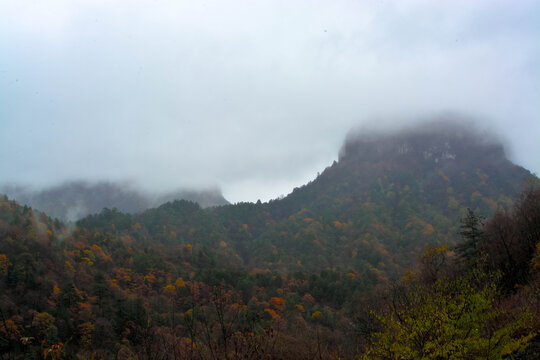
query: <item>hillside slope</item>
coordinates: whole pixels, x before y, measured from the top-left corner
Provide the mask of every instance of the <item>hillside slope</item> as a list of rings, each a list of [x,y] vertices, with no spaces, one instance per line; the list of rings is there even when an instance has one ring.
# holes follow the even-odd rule
[[[512,163],[506,158],[502,145],[458,125],[438,123],[400,133],[349,137],[343,147],[338,161],[326,169],[312,182],[296,189],[285,198],[264,203],[242,203],[207,209],[203,209],[185,202],[175,202],[132,216],[125,216],[125,226],[115,225],[115,231],[148,241],[207,248],[228,255],[227,263],[245,266],[250,269],[265,268],[287,273],[298,271],[318,271],[329,268],[347,269],[377,279],[398,274],[415,259],[419,251],[427,245],[455,244],[458,239],[459,221],[468,207],[482,216],[489,216],[499,209],[508,209],[528,179],[533,177],[530,172]],[[111,213],[81,219],[79,225],[97,231],[110,231]]]
[[[452,247],[425,247],[457,243],[460,220],[467,206],[486,216],[498,208],[513,208],[506,214],[498,214],[486,224],[484,241],[477,247],[476,255],[490,260],[484,264],[502,274],[468,294],[469,300],[484,299],[475,295],[488,286],[504,314],[517,314],[524,319],[497,317],[496,328],[513,330],[504,336],[508,344],[516,344],[509,352],[525,351],[523,359],[538,359],[537,317],[538,297],[540,190],[533,186],[512,205],[524,179],[532,174],[508,161],[499,145],[482,141],[475,135],[423,130],[391,136],[348,139],[338,160],[312,182],[293,191],[287,198],[266,203],[245,203],[207,208],[186,200],[176,200],[134,215],[109,208],[67,226],[40,212],[0,196],[0,352],[13,359],[36,358],[49,354],[71,358],[154,358],[208,359],[229,353],[229,358],[328,359],[358,358],[365,346],[396,334],[390,326],[387,333],[373,315],[377,309],[380,317],[391,307],[380,291],[400,282],[414,299],[428,299],[424,307],[411,305],[431,317],[442,302],[462,304],[460,292],[444,293],[421,282],[412,288],[410,281],[450,274],[449,281],[441,277],[438,283],[451,283],[457,274],[451,264],[445,271],[441,261],[430,263],[414,276],[402,277],[406,268],[414,264],[420,253],[450,262],[457,257]],[[467,330],[468,323],[434,313],[438,317]],[[504,298],[492,292],[497,285],[513,298]],[[471,337],[488,345],[484,330]],[[475,329],[485,326],[482,316],[473,322]],[[458,278],[466,287],[474,284]]]
[[[404,132],[392,134],[351,135],[342,148],[339,160],[322,172],[313,182],[295,190],[285,198],[261,207],[262,214],[269,213],[265,226],[260,226],[261,220],[253,224],[256,230],[252,232],[253,244],[252,251],[256,253],[254,263],[265,261],[279,267],[276,263],[293,264],[299,262],[310,269],[339,266],[360,269],[374,268],[381,269],[396,264],[407,265],[417,252],[427,244],[453,244],[458,238],[457,224],[467,208],[487,217],[499,209],[509,209],[513,199],[533,175],[523,168],[512,163],[506,158],[501,144],[457,124],[435,123]]]

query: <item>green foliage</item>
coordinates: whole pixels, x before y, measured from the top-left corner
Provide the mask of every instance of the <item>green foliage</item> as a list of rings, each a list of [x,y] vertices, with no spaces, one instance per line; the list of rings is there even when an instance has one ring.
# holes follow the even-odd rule
[[[526,340],[534,336],[530,331],[531,313],[525,310],[507,320],[507,310],[499,307],[496,301],[497,294],[495,280],[487,275],[473,270],[468,275],[454,279],[439,279],[433,285],[417,284],[408,285],[394,291],[391,310],[376,315],[381,324],[382,330],[372,335],[372,342],[364,355],[364,359],[447,359],[451,358],[470,359],[499,359],[519,349]]]
[[[362,355],[359,351],[368,343],[366,358],[497,358],[526,349],[534,354],[532,335],[538,331],[539,207],[538,189],[524,195],[510,213],[509,206],[526,171],[499,159],[495,164],[456,157],[436,160],[420,150],[396,152],[393,142],[375,150],[369,143],[352,149],[313,181],[280,200],[254,204],[244,203],[208,209],[187,201],[174,201],[132,216],[109,208],[79,221],[75,227],[67,227],[30,208],[22,207],[4,197],[0,198],[0,353],[10,359],[46,353],[71,358],[173,358],[177,359],[256,358],[354,358]],[[379,295],[408,267],[420,267],[419,274],[411,272],[388,303]],[[465,241],[460,254],[469,260],[458,262],[447,248],[456,249],[460,231]],[[482,226],[480,214],[488,215],[498,206],[507,208]],[[459,218],[466,207],[470,209],[460,225]],[[501,270],[500,278],[491,277],[492,270]],[[413,147],[421,140],[409,139]]]
[[[473,259],[478,258],[478,250],[479,242],[483,239],[484,235],[483,227],[484,223],[484,218],[475,214],[471,209],[467,208],[467,214],[461,219],[460,230],[460,234],[463,240],[456,248],[458,252],[466,261],[470,261]]]

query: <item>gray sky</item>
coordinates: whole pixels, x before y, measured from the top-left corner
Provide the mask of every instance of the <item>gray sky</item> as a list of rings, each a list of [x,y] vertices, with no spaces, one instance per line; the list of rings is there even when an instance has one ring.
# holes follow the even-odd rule
[[[484,120],[482,124],[503,135],[511,147],[511,159],[539,175],[540,169],[540,1],[344,1],[286,1],[75,0],[0,0],[0,183],[19,182],[40,187],[69,179],[130,180],[148,189],[219,186],[231,202],[266,200],[285,194],[308,181],[337,158],[342,141],[352,127],[369,124],[401,125],[405,120],[452,110]]]

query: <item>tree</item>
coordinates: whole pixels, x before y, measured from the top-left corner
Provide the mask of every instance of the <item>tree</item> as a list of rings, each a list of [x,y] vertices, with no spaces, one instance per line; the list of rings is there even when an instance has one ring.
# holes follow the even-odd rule
[[[432,285],[402,283],[393,290],[389,310],[376,314],[382,329],[372,335],[371,342],[364,355],[364,359],[499,359],[522,348],[535,334],[529,330],[527,323],[530,317],[529,311],[523,311],[513,317],[497,304],[496,298],[497,292],[494,277],[481,273],[476,269],[464,276],[453,279],[439,279]]]
[[[462,257],[464,261],[469,262],[473,261],[478,258],[478,244],[483,239],[484,235],[483,229],[484,221],[483,217],[475,214],[470,208],[467,208],[467,213],[461,220],[460,229],[459,233],[464,241],[456,247],[458,254]]]

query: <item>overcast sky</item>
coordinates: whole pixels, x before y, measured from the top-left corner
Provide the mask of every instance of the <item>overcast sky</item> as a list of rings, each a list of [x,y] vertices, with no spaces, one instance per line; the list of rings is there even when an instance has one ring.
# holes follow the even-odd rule
[[[355,126],[382,122],[388,126],[401,125],[404,121],[450,110],[477,118],[506,138],[512,160],[539,175],[540,165],[540,2],[523,0],[495,1],[341,1],[286,1],[76,0],[0,0],[0,183],[19,182],[35,186],[51,185],[68,179],[130,180],[148,189],[219,186],[231,202],[267,200],[286,193],[312,179],[338,156],[339,149],[348,131]]]

